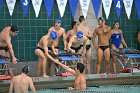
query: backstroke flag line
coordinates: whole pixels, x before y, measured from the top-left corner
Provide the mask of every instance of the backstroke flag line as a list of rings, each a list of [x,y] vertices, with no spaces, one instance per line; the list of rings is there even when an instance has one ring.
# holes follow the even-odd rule
[[[0,10],[3,5],[4,1],[2,0],[0,0]]]
[[[137,12],[139,20],[140,18],[140,0],[134,0],[135,5]]]
[[[125,9],[128,19],[130,19],[131,10],[132,8],[133,0],[123,0],[124,5]]]
[[[32,0],[33,7],[35,12],[36,17],[38,17],[40,11],[41,3],[42,5],[42,0]]]
[[[81,8],[80,8],[84,17],[86,18],[87,17],[90,1],[92,2],[92,4],[96,18],[98,18],[99,10],[100,12],[100,8],[102,5],[104,10],[105,14],[107,20],[109,17],[111,7],[112,3],[112,1],[113,1],[114,7],[116,11],[117,17],[119,20],[123,6],[124,3],[124,5],[125,11],[128,19],[130,19],[130,16],[132,11],[133,1],[135,6],[135,7],[137,11],[138,17],[140,20],[140,0],[60,0],[56,0],[58,8],[61,18],[64,16],[65,11],[67,3],[67,1],[68,1],[70,8],[73,19],[75,17],[76,9],[77,11],[78,3],[79,3]],[[52,17],[51,16],[52,10],[55,0],[19,0],[22,7],[24,17],[25,15],[26,17],[29,10],[30,6],[31,5],[31,8],[33,4],[33,8],[35,12],[35,16],[38,17],[42,3],[42,1],[45,5],[46,10],[48,18]],[[0,0],[0,10],[3,7],[8,7],[8,9],[10,16],[12,16],[14,11],[15,5],[17,0]],[[30,4],[31,1],[32,5]],[[4,5],[5,4],[7,5]]]
[[[10,15],[11,16],[12,16],[14,9],[16,1],[17,0],[6,0],[6,1]]]
[[[20,1],[23,11],[24,16],[26,16],[29,8],[30,2],[30,0],[20,0]]]
[[[104,11],[105,11],[106,19],[108,19],[110,13],[111,3],[112,5],[112,0],[102,0]]]
[[[68,0],[69,2],[70,8],[72,15],[73,19],[75,15],[75,13],[78,5],[78,1],[80,0]]]
[[[82,11],[84,17],[86,18],[88,12],[90,0],[79,0],[80,2],[81,7]]]
[[[44,0],[45,6],[47,12],[48,18],[50,18],[52,10],[53,4],[54,4],[54,0]]]
[[[58,8],[60,13],[61,19],[63,17],[65,10],[67,2],[67,0],[56,0],[57,2]]]
[[[118,19],[120,18],[120,14],[122,9],[123,0],[114,0],[114,7],[115,7]]]
[[[94,11],[96,18],[98,18],[98,15],[101,4],[102,3],[101,0],[92,0],[92,3]]]

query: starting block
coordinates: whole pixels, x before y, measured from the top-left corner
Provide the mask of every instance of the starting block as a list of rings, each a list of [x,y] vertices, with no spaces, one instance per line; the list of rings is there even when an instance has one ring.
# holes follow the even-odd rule
[[[70,62],[75,61],[79,62],[80,60],[81,59],[75,56],[59,56],[59,58],[60,58],[62,63],[66,65],[69,64],[69,67],[73,67],[73,64]],[[57,72],[58,77],[59,75],[64,76],[70,76],[72,75],[67,72],[62,74],[64,75],[62,75],[61,71],[62,73],[62,68],[59,66],[57,64],[55,68]]]
[[[132,74],[140,74],[140,66],[134,66],[132,72]]]
[[[132,73],[132,74],[136,72],[140,72],[139,68],[140,64],[140,62],[136,62],[135,58],[136,59],[140,59],[140,51],[132,48],[121,48],[117,49],[115,51],[111,52],[111,53],[117,56],[117,59],[118,61],[121,65],[123,69],[123,70],[118,71],[120,72],[124,72],[122,73],[128,72],[126,73],[130,72]],[[121,61],[120,58],[123,58],[121,57],[126,58],[126,62],[124,65]],[[127,65],[129,60],[132,62],[130,62],[131,66],[130,68],[127,68]]]
[[[49,51],[49,53],[52,57],[57,59],[64,64],[69,66],[70,67],[74,67],[72,63],[72,61],[74,61],[79,62],[81,58],[78,56],[82,56],[79,54],[71,53],[71,52],[64,50],[59,50],[57,55],[56,55],[51,51]],[[66,73],[62,73],[62,68],[57,64],[55,64],[56,75],[59,76],[71,76],[71,74],[67,72]]]
[[[3,74],[7,74],[4,72],[10,69],[7,68],[8,60],[7,62],[6,58],[0,58],[0,66],[1,64],[0,72]]]

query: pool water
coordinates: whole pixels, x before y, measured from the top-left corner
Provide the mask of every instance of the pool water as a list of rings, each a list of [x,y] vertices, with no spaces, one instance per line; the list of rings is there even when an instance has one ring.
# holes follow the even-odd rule
[[[85,90],[75,90],[61,89],[42,89],[36,92],[39,93],[140,93],[140,85],[110,85],[112,86],[106,85],[108,86],[101,86],[93,87],[89,87]]]

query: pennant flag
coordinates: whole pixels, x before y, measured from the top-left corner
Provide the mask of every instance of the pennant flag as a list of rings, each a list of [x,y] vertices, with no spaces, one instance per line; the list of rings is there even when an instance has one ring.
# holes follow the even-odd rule
[[[22,6],[24,16],[28,15],[27,14],[30,3],[30,0],[20,0],[20,2]]]
[[[131,10],[132,8],[133,0],[123,0],[124,5],[125,9],[128,19],[130,19]]]
[[[135,5],[137,12],[139,20],[140,18],[140,0],[135,0],[134,3],[135,1]]]
[[[34,8],[36,17],[38,17],[40,11],[41,3],[42,5],[42,0],[32,0],[33,8]]]
[[[65,9],[67,2],[67,0],[56,0],[58,5],[58,8],[60,13],[61,19],[63,17]]]
[[[0,0],[0,10],[3,5],[4,1],[2,0]]]
[[[44,0],[45,4],[45,6],[48,16],[48,18],[50,18],[52,10],[53,4],[54,4],[54,0]]]
[[[75,14],[78,4],[78,0],[68,0],[69,2],[70,8],[72,13],[73,19],[75,15]]]
[[[114,0],[114,7],[115,7],[118,19],[120,18],[120,14],[122,9],[122,5],[123,1],[121,0]]]
[[[16,1],[17,0],[6,0],[6,1],[10,15],[11,16],[12,16],[14,9]]]
[[[110,13],[111,3],[112,5],[112,0],[102,0],[104,11],[105,11],[106,19],[108,19]]]
[[[90,0],[79,0],[80,2],[81,7],[82,11],[84,17],[86,18],[88,11]]]
[[[92,0],[92,3],[95,14],[95,15],[97,19],[98,15],[101,3],[101,0]]]

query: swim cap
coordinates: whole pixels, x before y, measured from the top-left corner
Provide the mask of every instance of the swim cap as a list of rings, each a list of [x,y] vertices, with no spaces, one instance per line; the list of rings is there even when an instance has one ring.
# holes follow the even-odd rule
[[[26,74],[29,72],[29,68],[26,64],[26,66],[22,68],[22,72]]]
[[[55,31],[51,31],[50,34],[50,36],[54,41],[57,37],[57,33]]]
[[[82,38],[83,36],[83,32],[79,31],[78,31],[76,35],[78,39],[79,38]]]
[[[55,22],[62,23],[61,19],[60,18],[56,18],[55,21]]]

